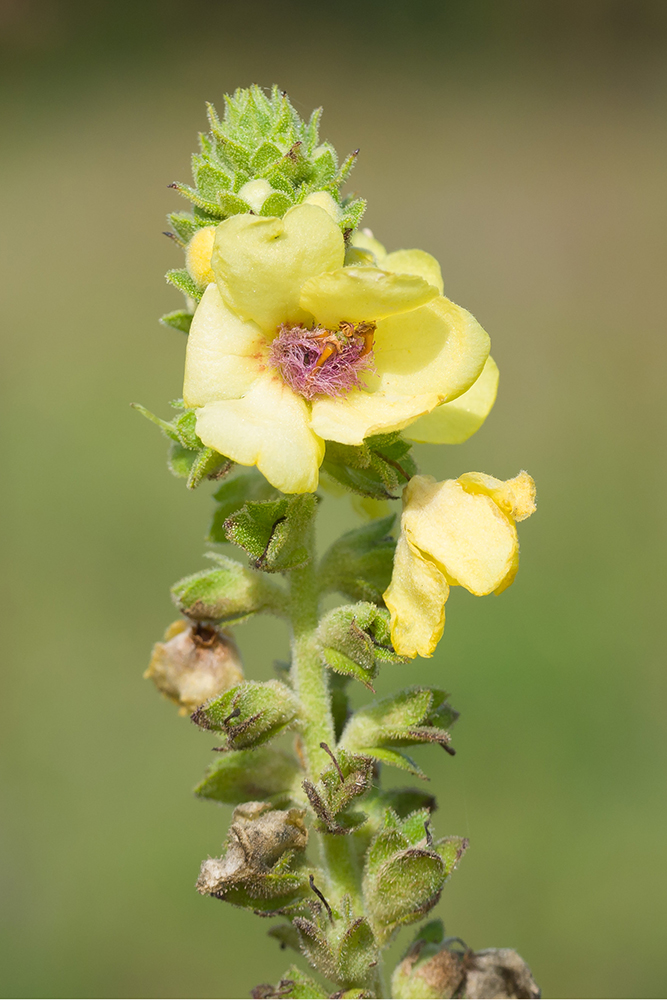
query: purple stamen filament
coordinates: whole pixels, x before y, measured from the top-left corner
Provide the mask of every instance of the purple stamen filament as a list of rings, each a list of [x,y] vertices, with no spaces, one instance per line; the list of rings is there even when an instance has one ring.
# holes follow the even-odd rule
[[[361,372],[374,372],[372,341],[375,323],[354,324],[341,322],[339,330],[334,331],[321,327],[308,328],[303,326],[282,324],[270,347],[269,362],[279,372],[285,383],[297,393],[309,400],[319,395],[338,397],[344,395],[354,388],[366,388],[365,384],[360,377]]]

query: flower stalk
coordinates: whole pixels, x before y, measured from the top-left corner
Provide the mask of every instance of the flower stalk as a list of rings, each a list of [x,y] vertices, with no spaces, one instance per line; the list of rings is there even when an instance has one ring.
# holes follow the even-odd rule
[[[222,854],[202,863],[197,891],[275,920],[268,933],[317,972],[319,980],[292,964],[279,983],[256,986],[252,997],[466,997],[539,996],[526,964],[512,950],[457,951],[437,920],[423,926],[387,985],[382,976],[382,953],[398,933],[430,914],[469,845],[465,837],[436,835],[432,821],[435,799],[418,787],[386,788],[382,775],[388,767],[426,779],[408,749],[429,744],[453,757],[450,729],[458,717],[444,689],[415,685],[415,657],[432,655],[443,633],[445,603],[451,586],[460,585],[479,596],[507,588],[519,569],[516,524],[534,511],[534,485],[526,472],[506,482],[473,472],[440,483],[417,472],[410,441],[453,446],[480,428],[495,400],[499,373],[489,354],[489,338],[470,314],[446,298],[438,261],[420,249],[388,252],[370,231],[358,228],[366,202],[341,191],[358,154],[343,159],[318,135],[319,111],[304,123],[283,93],[252,87],[227,98],[222,118],[209,106],[210,129],[193,160],[193,185],[171,185],[192,204],[192,212],[170,215],[174,238],[185,252],[185,267],[168,272],[168,281],[185,295],[184,308],[163,316],[163,323],[187,335],[183,397],[171,422],[136,407],[170,439],[169,469],[192,489],[212,480],[215,506],[209,536],[213,566],[182,579],[171,591],[182,617],[156,646],[147,676],[202,730],[217,734],[216,758],[195,790],[198,797],[235,807]],[[267,683],[246,679],[230,630],[265,614],[275,615],[289,626],[291,660]],[[366,520],[342,536],[318,559],[314,537],[321,488],[352,497]],[[375,677],[387,662],[410,675],[407,688],[351,711],[348,687],[357,682],[373,695]],[[400,532],[388,505],[401,501]],[[323,598],[334,594],[340,603],[322,612]]]

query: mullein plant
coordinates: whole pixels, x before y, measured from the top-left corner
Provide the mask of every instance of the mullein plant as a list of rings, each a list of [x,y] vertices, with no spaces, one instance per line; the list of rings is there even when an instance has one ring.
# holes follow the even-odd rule
[[[351,712],[349,686],[359,683],[369,692],[383,663],[403,664],[413,682],[411,660],[432,655],[443,633],[448,588],[459,585],[476,595],[499,593],[511,583],[519,566],[516,523],[535,511],[534,483],[524,471],[506,482],[475,471],[441,482],[417,471],[410,442],[450,445],[465,441],[482,425],[495,400],[498,378],[487,335],[470,313],[446,298],[438,261],[420,249],[388,251],[361,223],[364,200],[341,192],[358,152],[340,162],[332,146],[318,138],[319,109],[304,123],[283,92],[250,87],[225,98],[224,115],[208,107],[210,128],[192,159],[193,185],[171,185],[191,203],[191,211],[170,214],[170,237],[184,250],[186,264],[166,276],[185,296],[184,306],[161,320],[187,335],[183,394],[169,422],[139,407],[170,439],[169,469],[192,489],[207,480],[216,482],[210,543],[240,548],[210,549],[213,566],[179,581],[171,592],[181,615],[154,649],[147,675],[202,730],[215,734],[217,756],[194,792],[200,798],[235,807],[221,855],[202,862],[197,891],[273,919],[268,935],[306,959],[314,974],[293,963],[278,984],[256,986],[252,997],[536,997],[540,994],[521,956],[510,949],[471,950],[434,920],[424,923],[392,976],[382,968],[382,953],[400,929],[427,918],[469,845],[465,838],[436,831],[432,818],[436,801],[421,788],[384,786],[385,767],[426,778],[408,752],[413,745],[432,744],[453,756],[449,730],[458,717],[444,690],[417,684]],[[274,615],[285,621],[291,636],[291,662],[276,664],[277,677],[265,683],[246,679],[230,628],[262,614]],[[366,520],[317,556],[314,533],[321,489],[352,497]],[[383,504],[403,497],[399,526]]]

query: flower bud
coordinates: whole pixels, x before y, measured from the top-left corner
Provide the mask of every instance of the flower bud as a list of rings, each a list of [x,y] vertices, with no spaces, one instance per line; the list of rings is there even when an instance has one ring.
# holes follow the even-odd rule
[[[509,949],[489,949],[475,953],[464,946],[462,951],[447,947],[460,939],[444,938],[444,929],[440,920],[435,920],[422,927],[404,957],[392,975],[392,995],[403,1000],[446,1000],[455,996],[464,996],[470,1000],[522,998],[533,1000],[542,996],[526,964],[516,951]]]
[[[305,809],[274,810],[267,802],[248,802],[235,809],[228,835],[226,852],[221,858],[210,858],[203,862],[196,888],[203,895],[212,895],[239,905],[257,910],[266,905],[271,909],[272,901],[275,909],[292,901],[305,883],[304,875],[289,870],[283,862],[288,861],[295,852],[304,852],[308,838],[308,833],[304,823]]]
[[[473,1000],[490,997],[501,999],[509,998],[524,998],[530,1000],[541,997],[541,991],[535,982],[528,966],[514,949],[488,949],[476,953],[469,959],[465,987],[465,996]]]
[[[417,998],[421,1000],[443,1000],[454,997],[463,981],[465,970],[462,953],[442,947],[444,929],[440,920],[434,920],[421,929],[402,960],[396,968],[392,977],[392,996],[406,1000]]]
[[[164,641],[155,644],[149,666],[143,677],[151,679],[165,696],[180,706],[180,714],[190,714],[207,701],[222,694],[242,681],[243,675],[239,650],[228,632],[201,623],[191,624],[181,618],[172,624],[165,634]]]
[[[211,267],[211,259],[215,234],[215,226],[209,226],[200,229],[193,235],[186,248],[186,264],[189,274],[200,287],[205,287],[215,280]]]

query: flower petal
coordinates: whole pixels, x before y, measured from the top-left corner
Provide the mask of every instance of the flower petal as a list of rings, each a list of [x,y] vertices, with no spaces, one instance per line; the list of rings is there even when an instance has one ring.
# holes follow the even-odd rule
[[[394,648],[400,655],[411,657],[418,655],[431,657],[443,633],[445,620],[445,604],[450,589],[443,574],[434,563],[427,559],[409,543],[403,533],[397,542],[391,584],[383,596],[391,615],[391,637]]]
[[[403,429],[444,401],[453,399],[464,393],[478,377],[488,356],[489,337],[469,313],[443,298],[438,298],[422,308],[378,322],[375,338],[374,355],[377,375],[364,376],[369,390],[356,390],[343,397],[321,397],[313,401],[311,427],[323,438],[357,446],[369,435]]]
[[[323,208],[306,204],[289,209],[283,218],[236,215],[222,222],[217,228],[212,260],[212,265],[222,297],[244,320],[253,319],[265,332],[274,333],[280,322],[307,322],[310,318],[298,304],[303,282],[315,275],[341,267],[344,259],[344,241],[339,228]]]
[[[438,297],[427,305],[412,312],[387,318],[378,324],[374,341],[374,359],[380,387],[383,391],[406,395],[436,393],[440,403],[450,401],[465,392],[479,377],[489,353],[489,337],[470,313],[443,297]]]
[[[442,296],[445,289],[439,262],[431,255],[419,249],[411,249],[409,250],[399,250],[391,253],[382,259],[381,266],[384,270],[396,273],[418,275],[430,284],[436,287]]]
[[[431,411],[439,401],[436,394],[409,396],[379,392],[366,392],[362,390],[353,390],[344,397],[316,397],[312,403],[311,429],[322,438],[344,444],[359,445],[369,436],[403,429],[418,417]]]
[[[406,436],[411,440],[437,444],[454,444],[463,443],[476,432],[486,419],[496,399],[499,375],[498,369],[493,359],[489,356],[479,377],[468,390],[451,402],[442,404],[427,415],[420,418],[411,425]]]
[[[477,596],[488,594],[500,587],[513,570],[518,552],[518,539],[513,521],[503,513],[496,503],[488,495],[467,493],[459,482],[453,480],[437,483],[427,476],[414,476],[404,491],[403,531],[413,545],[432,558],[445,574],[449,583],[461,585]]]
[[[463,475],[457,480],[466,492],[472,494],[486,494],[500,507],[503,512],[516,521],[521,521],[532,515],[536,509],[536,490],[534,481],[528,473],[521,471],[517,476],[506,481],[502,481],[482,473],[471,472]]]
[[[342,267],[318,275],[305,282],[301,293],[300,304],[302,308],[313,315],[324,326],[335,328],[342,319],[352,322],[376,320],[398,313],[403,313],[423,305],[437,295],[437,290],[422,278],[408,274],[394,274],[374,267]]]
[[[197,407],[218,400],[239,398],[247,391],[262,371],[262,361],[266,346],[265,337],[255,323],[243,321],[225,305],[215,284],[209,284],[195,312],[187,342],[183,396],[186,406]]]
[[[279,379],[269,374],[263,374],[243,398],[209,403],[197,412],[196,432],[203,442],[239,464],[257,467],[273,486],[285,493],[302,493],[315,491],[318,484],[318,470],[324,456],[324,444],[308,427],[308,405]]]
[[[365,250],[370,251],[374,256],[379,266],[387,255],[385,247],[372,235],[370,228],[364,230],[357,230],[350,238],[349,245]]]

